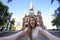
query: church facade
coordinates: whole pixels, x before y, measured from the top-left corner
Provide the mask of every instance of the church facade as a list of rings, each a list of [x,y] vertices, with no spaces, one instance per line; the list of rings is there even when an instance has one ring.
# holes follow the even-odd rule
[[[38,23],[39,21],[40,26],[45,29],[46,29],[46,28],[43,23],[41,12],[41,11],[38,10],[37,15],[34,14],[34,7],[32,3],[31,1],[29,9],[29,15],[26,15],[26,13],[24,18],[23,16],[23,20],[22,29],[26,28],[25,27],[25,25],[24,25],[27,20],[29,23],[29,17],[34,17],[35,18]]]

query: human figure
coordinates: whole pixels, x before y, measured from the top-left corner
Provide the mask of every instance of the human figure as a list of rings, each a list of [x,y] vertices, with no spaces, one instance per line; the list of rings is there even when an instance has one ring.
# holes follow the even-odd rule
[[[53,35],[41,27],[39,23],[37,25],[37,23],[34,17],[30,17],[28,24],[29,22],[29,40],[39,40],[39,34],[41,34],[45,36],[48,40],[60,40],[60,38],[57,37]]]
[[[25,35],[26,35],[28,28],[25,28],[24,30],[12,35],[4,37],[0,37],[0,40],[19,40],[21,38]]]
[[[39,34],[41,34],[45,36],[48,40],[60,40],[60,38],[57,37],[53,35],[47,31],[40,27],[40,25],[37,25],[37,23],[34,17],[30,17],[28,24],[29,26],[24,29],[24,30],[17,33],[13,35],[5,37],[1,37],[0,40],[17,40],[24,36],[25,35],[27,35],[28,33],[29,40],[39,40]],[[26,24],[25,23],[25,25],[26,25]]]

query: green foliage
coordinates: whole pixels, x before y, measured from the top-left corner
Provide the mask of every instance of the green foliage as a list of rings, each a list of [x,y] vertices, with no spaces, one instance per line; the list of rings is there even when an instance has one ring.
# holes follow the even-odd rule
[[[9,30],[11,30],[12,31],[16,29],[17,28],[13,26],[15,25],[11,24]]]
[[[52,24],[53,26],[58,25],[59,21],[58,23],[58,18],[56,17],[53,21],[52,19]]]
[[[1,29],[0,27],[0,31],[4,31],[4,28],[6,27],[2,27]]]
[[[57,15],[59,18],[60,20],[60,7],[57,8],[58,14]]]
[[[4,10],[8,11],[9,7],[4,4],[0,1],[0,11],[4,12]]]
[[[57,8],[58,13],[56,15],[58,16],[53,20],[52,21],[52,25],[54,26],[55,25],[59,25],[60,27],[60,7]]]
[[[56,10],[56,13],[54,13],[58,16],[53,20],[52,19],[52,24],[53,26],[57,25],[55,26],[60,26],[60,8],[59,6]],[[57,0],[59,4],[60,6],[60,0]],[[51,2],[52,4],[54,0],[51,0]]]
[[[8,3],[12,1],[13,0],[9,0],[7,1]]]
[[[13,18],[11,22],[9,30],[15,30],[16,28],[15,26],[14,28],[15,19]]]
[[[57,17],[53,20],[52,21],[52,25],[54,26],[57,25],[55,26],[59,25],[60,27],[60,21],[58,17]]]
[[[51,5],[54,1],[55,0],[51,0]],[[58,1],[59,4],[60,2],[60,0],[56,0]]]
[[[15,23],[15,19],[13,18],[11,22],[11,24],[14,24]]]
[[[51,4],[52,4],[54,0],[51,0]]]
[[[4,4],[0,1],[0,14],[2,14],[3,16],[4,17],[0,18],[0,27],[2,24],[3,26],[5,22],[6,24],[9,17],[10,14],[8,10],[10,8]],[[5,15],[3,15],[3,14],[4,14]]]
[[[7,19],[3,18],[0,20],[0,26],[5,24],[6,22],[7,24]]]
[[[11,15],[8,9],[10,8],[6,5],[0,0],[0,29],[2,25],[3,27],[3,25],[7,24],[7,20],[10,20],[11,16]],[[10,2],[13,0],[8,0],[7,3],[9,1]],[[3,29],[3,28],[2,27],[2,29]]]
[[[7,3],[12,2],[12,0],[7,0]],[[0,0],[0,1],[1,1],[2,0]]]

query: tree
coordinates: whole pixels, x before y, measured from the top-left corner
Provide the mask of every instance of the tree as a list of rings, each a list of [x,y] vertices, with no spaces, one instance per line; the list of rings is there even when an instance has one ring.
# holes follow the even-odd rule
[[[59,8],[60,6],[60,0],[56,0],[59,4]],[[54,1],[55,0],[51,0],[51,5]]]
[[[51,0],[51,4],[52,4],[54,0]]]
[[[13,0],[9,0],[7,1],[8,3],[12,1]]]
[[[11,2],[13,0],[7,0],[7,3]],[[1,1],[2,0],[0,0],[0,1]]]
[[[58,17],[56,17],[52,22],[52,24],[53,26],[58,25],[60,25],[59,20],[58,22]]]
[[[51,0],[51,4],[52,3],[55,1],[53,0]],[[60,0],[55,0],[58,1],[59,4],[60,2]]]
[[[59,7],[55,10],[55,14],[53,15],[57,15],[54,17],[56,17],[53,21],[52,19],[52,24],[53,26],[56,25],[57,29],[59,25],[60,27],[60,0],[57,0],[59,4]],[[54,0],[51,0],[51,2],[52,4]]]
[[[14,25],[15,21],[14,17],[11,22],[9,30],[15,30],[16,28]]]
[[[11,14],[8,9],[9,9],[9,7],[3,3],[2,2],[1,0],[0,1],[0,28],[4,29],[3,28],[3,24],[4,26],[6,24],[7,26],[7,20],[9,20]]]
[[[9,9],[8,6],[7,6],[0,1],[0,26],[3,25],[5,24],[3,23],[7,23],[8,18],[10,14],[8,10]]]

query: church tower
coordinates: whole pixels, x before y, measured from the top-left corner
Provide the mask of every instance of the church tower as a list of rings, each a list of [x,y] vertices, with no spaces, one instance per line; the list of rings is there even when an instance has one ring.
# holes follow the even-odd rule
[[[32,16],[34,15],[34,7],[32,3],[32,0],[29,7],[29,15]]]
[[[23,22],[22,27],[23,25],[22,29],[26,28],[25,27],[25,22],[29,22],[29,20],[31,16],[35,18],[38,25],[38,21],[40,25],[43,29],[46,29],[43,23],[41,12],[41,11],[38,10],[37,15],[34,14],[34,7],[32,3],[32,0],[31,1],[29,7],[29,15],[25,15],[24,19],[23,17]],[[24,13],[25,13],[25,12],[24,11]]]

